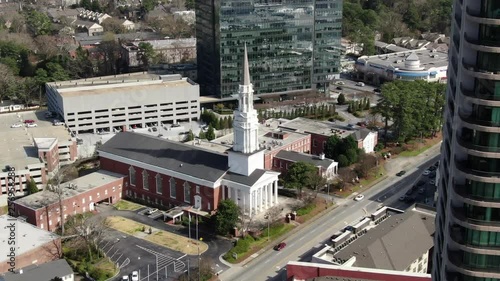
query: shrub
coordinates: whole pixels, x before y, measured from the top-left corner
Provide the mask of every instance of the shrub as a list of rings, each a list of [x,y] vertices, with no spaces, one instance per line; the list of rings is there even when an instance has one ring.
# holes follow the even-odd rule
[[[303,216],[309,214],[313,209],[314,211],[315,205],[316,204],[309,204],[297,210],[297,215],[299,216]]]
[[[374,151],[377,151],[375,152],[381,151],[384,147],[385,146],[381,143],[379,143],[374,147]]]

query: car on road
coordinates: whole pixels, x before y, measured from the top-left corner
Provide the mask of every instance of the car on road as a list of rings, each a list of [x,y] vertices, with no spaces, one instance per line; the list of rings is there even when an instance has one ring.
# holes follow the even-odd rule
[[[27,122],[26,127],[30,128],[35,127],[37,127],[37,124],[35,123],[28,123]]]
[[[376,87],[373,91],[373,92],[380,93],[381,93],[381,89],[377,88]]]
[[[336,82],[337,85],[345,85],[345,82],[341,81]]]
[[[420,188],[418,191],[419,194],[424,194],[425,192],[425,188]]]
[[[435,180],[431,180],[430,179],[429,184],[434,185],[435,185]]]
[[[438,162],[435,162],[434,166],[437,167],[439,166],[440,162],[441,161],[436,161]]]
[[[434,179],[436,176],[436,172],[432,172],[429,174],[429,178]]]
[[[155,208],[151,208],[147,210],[146,213],[148,215],[150,215],[155,213],[159,210]]]
[[[129,276],[125,276],[127,275],[123,276],[122,277],[121,281],[130,281]]]
[[[400,197],[399,196],[399,201],[405,201],[407,197],[408,196],[404,195]]]
[[[362,82],[358,82],[354,85],[361,87],[362,87],[366,85]]]
[[[419,180],[416,185],[417,186],[419,187],[425,185],[426,182],[423,180]]]
[[[415,202],[416,200],[416,198],[412,196],[408,196],[405,200],[405,202],[411,204]]]
[[[16,123],[17,124],[13,124],[12,123],[11,128],[18,128],[22,127],[22,124]]]
[[[353,199],[356,201],[360,201],[364,199],[364,195],[360,194],[359,194]]]
[[[286,243],[284,242],[282,242],[278,244],[274,247],[274,250],[279,251],[285,248],[286,247]]]
[[[406,197],[410,196],[413,192],[413,189],[408,190],[405,194],[406,194]]]
[[[401,171],[396,174],[396,175],[401,177],[402,176],[406,174],[406,171],[405,170],[401,170]]]
[[[53,125],[56,126],[60,126],[64,125],[64,122],[60,121],[61,120],[54,119],[53,121]]]
[[[430,171],[431,171],[431,172],[436,170],[438,168],[435,166],[431,166],[427,169]]]
[[[133,271],[131,275],[131,281],[139,281],[139,278],[138,271]]]
[[[335,88],[338,90],[343,90],[343,88],[339,86]]]
[[[428,170],[425,170],[423,173],[424,176],[426,176],[430,174],[432,172]]]
[[[28,124],[35,123],[35,121],[30,119],[26,119],[25,121],[24,119],[24,124]]]

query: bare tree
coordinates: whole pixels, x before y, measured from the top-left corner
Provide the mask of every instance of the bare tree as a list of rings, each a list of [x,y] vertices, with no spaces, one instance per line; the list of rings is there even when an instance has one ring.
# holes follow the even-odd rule
[[[35,38],[35,42],[37,49],[39,52],[47,57],[51,57],[55,56],[60,53],[58,52],[60,51],[57,45],[58,44],[55,44],[56,40],[55,36],[47,35],[40,35]]]
[[[267,219],[268,219],[270,224],[271,224],[279,220],[281,217],[282,208],[280,206],[276,205],[268,209],[266,213]]]
[[[0,63],[0,101],[1,103],[4,98],[11,96],[13,93],[13,87],[17,87],[18,83],[18,81],[12,72],[12,71],[7,65]]]
[[[70,217],[67,222],[68,230],[68,234],[76,235],[75,246],[85,247],[88,252],[89,256],[89,260],[94,260],[93,253],[92,255],[93,250],[98,250],[98,243],[102,241],[109,226],[109,222],[107,221],[106,217],[99,216],[95,216],[91,213],[85,213],[81,214],[78,214]]]
[[[54,193],[57,198],[58,207],[60,219],[61,231],[61,235],[64,236],[65,232],[65,224],[64,217],[63,202],[65,192],[65,188],[61,186],[61,184],[75,177],[74,173],[75,173],[74,169],[70,166],[66,166],[60,168],[54,175],[51,179],[52,187],[48,190]]]

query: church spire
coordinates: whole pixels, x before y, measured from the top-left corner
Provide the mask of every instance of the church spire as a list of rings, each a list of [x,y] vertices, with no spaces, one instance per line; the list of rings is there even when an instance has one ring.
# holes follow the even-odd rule
[[[248,55],[246,43],[245,42],[244,50],[243,69],[243,78],[242,85],[246,85],[246,86],[250,85],[250,72],[249,68]]]

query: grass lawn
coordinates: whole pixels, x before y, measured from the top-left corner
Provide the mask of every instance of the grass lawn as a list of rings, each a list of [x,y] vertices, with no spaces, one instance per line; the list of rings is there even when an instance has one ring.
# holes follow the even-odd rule
[[[401,152],[398,156],[407,157],[413,157],[418,155],[440,142],[442,139],[440,133],[437,137],[429,139],[425,139],[423,142],[419,140],[418,142],[411,144],[406,147],[405,146],[405,151]]]
[[[145,207],[136,203],[125,200],[122,199],[117,203],[113,206],[118,210],[127,210],[134,211],[143,207]]]
[[[192,255],[198,255],[198,242],[199,244],[199,252],[202,253],[208,249],[208,245],[201,241],[197,241],[175,234],[161,230],[154,230],[151,235],[147,234],[144,238],[137,235],[142,231],[143,227],[146,227],[146,231],[150,227],[148,226],[123,217],[111,216],[107,218],[109,226],[117,230],[137,237],[173,250]]]
[[[296,218],[297,222],[302,223],[303,223],[319,214],[321,212],[333,205],[333,202],[327,202],[327,201],[323,199],[317,198],[314,203],[315,207],[305,214]]]
[[[354,185],[350,184],[346,184],[346,185],[342,191],[336,191],[335,194],[345,198],[352,194],[354,192],[361,192],[367,189],[381,181],[386,178],[386,171],[384,166],[384,162],[380,162],[378,167],[374,167],[367,178],[360,180],[360,182]]]
[[[0,208],[0,215],[3,215],[8,213],[8,206],[4,206]]]

